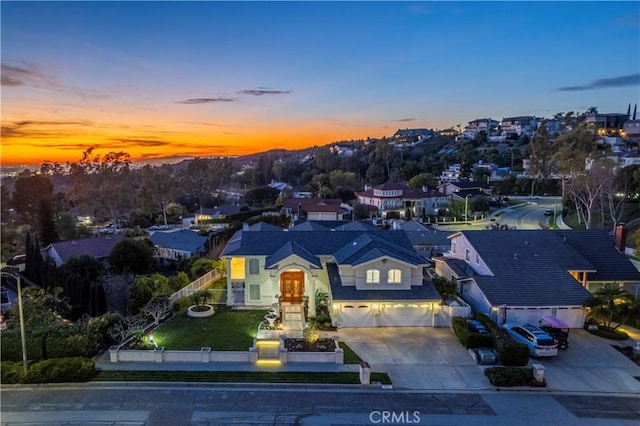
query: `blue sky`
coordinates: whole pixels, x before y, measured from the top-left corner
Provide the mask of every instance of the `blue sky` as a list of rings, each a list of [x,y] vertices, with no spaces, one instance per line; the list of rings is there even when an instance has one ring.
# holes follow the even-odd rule
[[[104,150],[126,150],[139,159],[160,159],[179,156],[240,154],[281,147],[294,148],[325,144],[335,140],[386,136],[403,127],[445,128],[487,116],[498,120],[511,115],[550,116],[557,112],[598,107],[601,112],[626,112],[627,104],[640,102],[640,7],[638,2],[67,2],[1,2],[3,162],[19,162],[31,155],[35,163],[51,157],[77,159],[87,143]]]

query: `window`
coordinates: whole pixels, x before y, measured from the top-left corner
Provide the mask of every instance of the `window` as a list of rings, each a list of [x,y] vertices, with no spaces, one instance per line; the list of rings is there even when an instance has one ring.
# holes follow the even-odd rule
[[[401,271],[398,269],[392,269],[388,271],[388,283],[401,283]]]
[[[456,243],[455,241],[451,241],[451,249],[452,253],[456,254]]]
[[[371,270],[367,270],[366,281],[368,283],[379,283],[380,281],[380,271],[375,269],[369,269]]]
[[[480,264],[480,260],[479,255],[477,252],[475,258],[476,264]]]
[[[470,259],[470,250],[468,249],[466,249],[465,253],[465,257],[466,261],[469,261]]]
[[[255,258],[251,258],[250,260],[249,258],[249,274],[250,274],[254,275],[259,274],[259,260]]]
[[[231,280],[245,280],[245,258],[231,258],[230,266],[231,268]]]
[[[260,290],[260,284],[249,284],[249,300],[255,301],[261,299]]]

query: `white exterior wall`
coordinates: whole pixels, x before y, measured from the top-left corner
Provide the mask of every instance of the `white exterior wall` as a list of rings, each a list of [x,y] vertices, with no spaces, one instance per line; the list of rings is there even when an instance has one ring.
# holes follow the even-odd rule
[[[475,313],[484,313],[488,315],[491,311],[491,305],[475,282],[476,281],[468,280],[461,283],[461,293],[463,300],[469,304]]]
[[[161,247],[156,247],[158,251],[157,257],[164,259],[174,260],[187,259],[191,258],[193,254],[191,252]]]
[[[454,236],[451,240],[451,247],[449,253],[450,257],[453,257],[457,259],[465,260],[469,266],[473,269],[476,274],[481,275],[487,275],[492,276],[493,274],[482,258],[465,237],[461,234]],[[469,261],[466,260],[466,251],[469,250]]]
[[[373,262],[353,268],[355,275],[355,285],[358,290],[376,290],[387,289],[391,290],[408,289],[411,287],[413,277],[412,270],[413,269],[404,264],[397,262],[392,259],[387,259],[386,264],[379,261]],[[367,271],[374,268],[380,272],[380,281],[378,284],[366,282]],[[388,283],[388,270],[397,269],[401,271],[401,283]]]
[[[319,221],[328,220],[341,220],[341,218],[338,218],[338,214],[334,212],[308,212],[308,220],[315,220]]]
[[[572,328],[583,328],[585,317],[585,311],[580,307],[506,307],[506,322],[512,322],[530,324],[538,327],[541,317],[548,316],[554,316]]]

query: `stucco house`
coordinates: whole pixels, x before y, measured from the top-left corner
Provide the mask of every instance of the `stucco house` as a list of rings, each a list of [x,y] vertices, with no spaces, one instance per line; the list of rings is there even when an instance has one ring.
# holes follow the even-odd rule
[[[437,213],[438,208],[446,204],[450,197],[443,193],[438,191],[425,188],[414,189],[403,183],[386,183],[373,187],[366,186],[364,191],[356,192],[359,203],[370,206],[375,206],[378,210],[378,214],[383,218],[404,218],[408,219],[421,216],[422,214],[429,215],[433,215]]]
[[[284,215],[293,216],[298,220],[302,217],[306,216],[307,220],[327,220],[331,221],[342,220],[345,215],[350,213],[351,207],[343,203],[341,199],[324,199],[314,198],[304,199],[290,198],[283,201],[283,209]]]
[[[441,299],[432,282],[424,277],[424,272],[427,262],[417,254],[405,232],[356,227],[357,222],[345,222],[344,227],[309,226],[307,222],[286,230],[270,227],[246,226],[231,238],[221,255],[227,262],[228,275],[227,280],[228,295],[227,304],[235,308],[267,307],[280,300],[284,312],[299,312],[303,302],[308,301],[310,317],[315,315],[315,297],[317,293],[327,293],[333,326],[342,327],[409,326],[433,326]]]
[[[586,312],[582,306],[591,296],[590,292],[596,289],[605,282],[617,282],[626,288],[637,287],[640,282],[640,274],[624,255],[617,250],[612,239],[605,230],[516,230],[512,231],[465,231],[452,234],[450,250],[443,257],[434,258],[437,275],[457,281],[459,294],[477,312],[485,313],[498,323],[509,322],[522,322],[536,324],[544,316],[554,316],[571,326],[578,328],[583,326]]]

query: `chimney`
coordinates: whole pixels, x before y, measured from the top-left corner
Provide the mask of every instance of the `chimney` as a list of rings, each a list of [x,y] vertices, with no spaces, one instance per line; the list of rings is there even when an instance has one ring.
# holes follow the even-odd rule
[[[627,230],[624,223],[618,223],[615,228],[615,245],[619,252],[624,254],[626,245],[626,238]]]
[[[629,102],[627,113],[627,119],[631,119],[631,105]]]
[[[633,120],[636,120],[637,104],[635,104],[634,107],[633,116]]]

